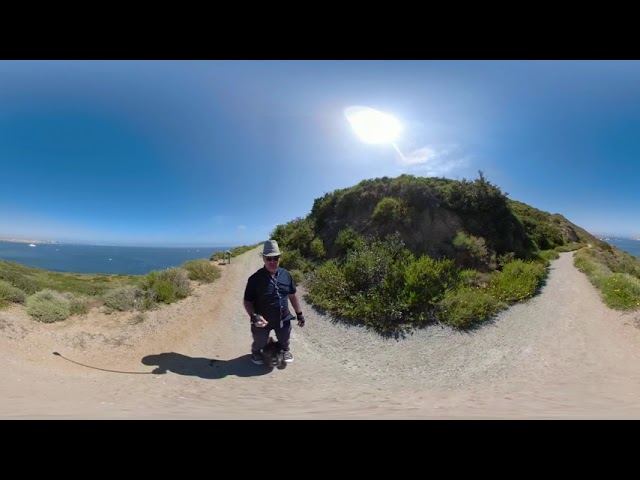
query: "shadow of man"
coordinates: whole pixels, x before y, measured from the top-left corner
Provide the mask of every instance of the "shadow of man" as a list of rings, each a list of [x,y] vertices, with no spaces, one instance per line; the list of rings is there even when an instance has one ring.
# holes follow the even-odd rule
[[[247,377],[264,375],[272,370],[268,367],[255,365],[250,360],[250,355],[246,354],[231,360],[221,360],[205,358],[195,358],[173,352],[159,353],[161,354],[148,355],[142,358],[141,362],[145,365],[158,365],[151,373],[156,374],[164,374],[171,372],[181,375],[196,376],[206,379],[219,379],[229,376]]]

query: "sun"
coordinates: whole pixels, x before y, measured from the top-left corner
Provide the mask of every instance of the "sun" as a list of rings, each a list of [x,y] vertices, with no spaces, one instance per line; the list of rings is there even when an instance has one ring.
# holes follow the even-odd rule
[[[403,128],[400,123],[394,116],[384,113],[372,108],[360,106],[351,106],[344,109],[344,114],[354,131],[360,138],[363,142],[375,144],[393,143]]]

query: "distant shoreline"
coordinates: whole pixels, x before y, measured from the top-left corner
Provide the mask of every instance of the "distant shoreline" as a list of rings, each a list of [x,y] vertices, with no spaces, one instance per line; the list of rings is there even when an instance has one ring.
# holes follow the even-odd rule
[[[190,248],[136,247],[62,244],[50,244],[42,243],[31,247],[26,242],[0,242],[0,278],[5,267],[4,262],[13,262],[29,267],[52,271],[78,274],[133,275],[145,275],[151,271],[179,267],[188,261],[204,259],[210,260],[213,255],[221,249],[211,248]]]
[[[0,241],[7,242],[19,243],[36,244],[55,244],[59,242],[57,242],[49,240],[38,240],[20,239],[4,238],[0,238]]]
[[[213,249],[216,251],[227,250],[235,248],[240,245],[236,244],[232,246],[228,245],[217,246],[219,245],[180,244],[142,245],[99,243],[74,242],[72,241],[64,242],[52,240],[34,240],[26,239],[4,238],[0,238],[0,242],[35,244],[58,245],[92,246],[109,247],[143,248],[193,249]]]

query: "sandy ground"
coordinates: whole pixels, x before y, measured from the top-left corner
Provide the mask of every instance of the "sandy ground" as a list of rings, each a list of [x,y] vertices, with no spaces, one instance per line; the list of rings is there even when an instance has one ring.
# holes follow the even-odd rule
[[[619,313],[606,308],[586,278],[573,267],[570,252],[553,262],[547,283],[537,297],[500,314],[495,320],[466,334],[433,326],[402,340],[384,340],[365,330],[335,324],[303,303],[307,327],[294,327],[292,346],[296,361],[283,370],[270,370],[249,362],[250,333],[248,320],[241,303],[247,277],[263,265],[257,249],[242,255],[223,267],[223,277],[213,284],[198,286],[194,296],[137,318],[133,313],[107,315],[98,311],[55,324],[42,324],[31,320],[20,306],[0,311],[0,359],[5,369],[0,377],[0,418],[114,419],[305,418],[640,418],[640,315]]]

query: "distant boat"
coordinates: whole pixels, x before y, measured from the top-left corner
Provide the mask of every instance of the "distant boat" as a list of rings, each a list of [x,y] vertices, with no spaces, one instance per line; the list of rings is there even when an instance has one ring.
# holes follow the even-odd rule
[[[32,243],[28,245],[30,246],[28,247],[36,247],[36,245]]]

